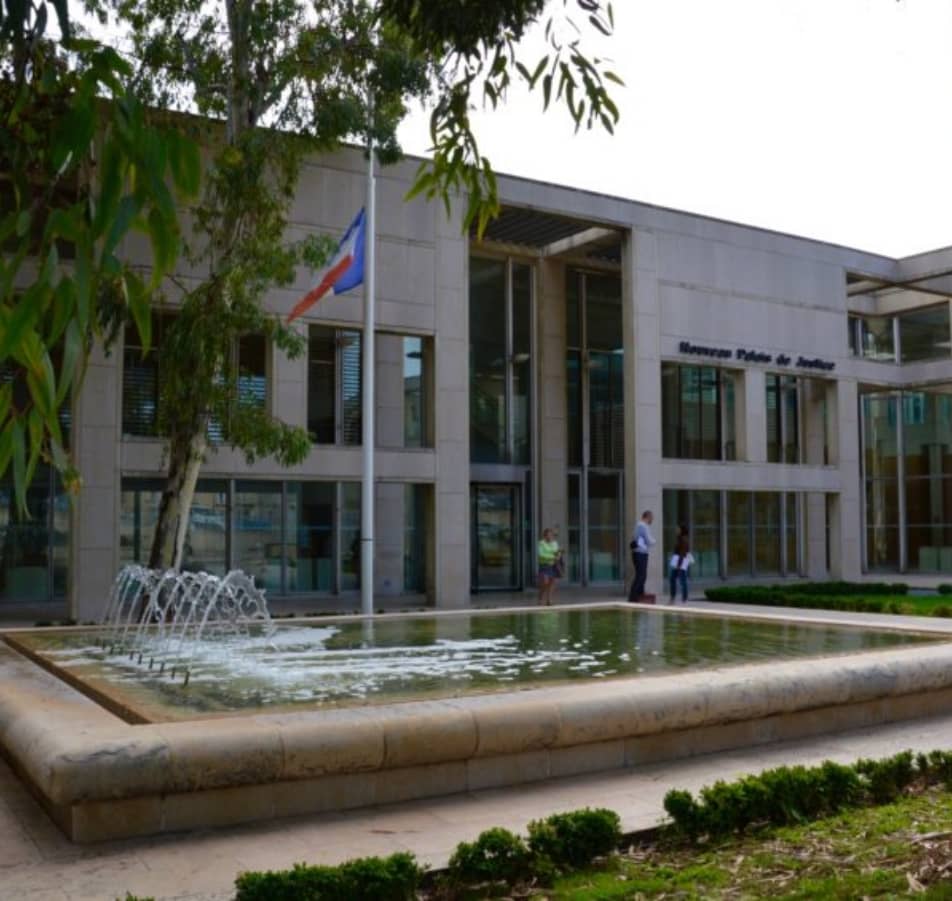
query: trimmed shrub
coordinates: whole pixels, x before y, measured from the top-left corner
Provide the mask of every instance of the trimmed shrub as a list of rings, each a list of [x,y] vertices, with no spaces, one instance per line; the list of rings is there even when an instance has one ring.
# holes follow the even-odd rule
[[[688,838],[693,840],[700,836],[705,830],[702,811],[691,792],[684,790],[669,790],[663,800],[663,806],[666,812],[673,822],[674,828]]]
[[[726,603],[755,604],[770,606],[816,607],[819,600],[825,608],[877,612],[883,609],[883,602],[878,600],[879,597],[908,594],[909,586],[903,583],[873,583],[817,582],[764,586],[724,586],[707,589],[705,593],[709,600]]]
[[[412,854],[397,853],[385,858],[373,857],[354,859],[338,866],[312,866],[297,864],[290,871],[244,872],[236,880],[236,901],[412,901],[423,873]]]
[[[534,856],[549,861],[557,868],[579,869],[588,866],[595,858],[609,854],[616,849],[621,839],[620,819],[615,812],[604,808],[586,809],[552,815],[544,820],[531,822],[528,827],[530,849]]]
[[[855,766],[856,771],[866,778],[866,787],[873,801],[879,804],[887,803],[896,799],[917,777],[912,751],[906,751],[882,760],[860,759]]]
[[[503,828],[495,828],[482,832],[473,843],[463,842],[458,844],[449,861],[447,875],[450,882],[455,884],[470,885],[498,882],[514,884],[527,878],[531,873],[529,849],[522,838]]]
[[[932,609],[931,616],[946,618],[952,617],[952,605],[946,604],[938,604]]]
[[[952,595],[952,583],[945,583],[938,585],[938,593],[941,595]]]

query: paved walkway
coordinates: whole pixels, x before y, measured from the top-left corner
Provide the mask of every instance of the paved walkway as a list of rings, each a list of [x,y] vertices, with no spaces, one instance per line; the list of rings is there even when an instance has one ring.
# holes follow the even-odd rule
[[[695,790],[719,778],[727,779],[785,763],[815,763],[829,758],[849,763],[860,756],[883,756],[904,749],[952,748],[952,712],[942,717],[686,759],[678,761],[517,787],[331,815],[313,816],[264,824],[83,846],[74,845],[65,839],[7,766],[0,760],[0,900],[111,901],[130,893],[180,901],[216,901],[232,897],[233,879],[239,870],[287,868],[295,862],[334,863],[356,856],[410,850],[431,866],[443,865],[457,842],[474,838],[481,830],[498,825],[521,831],[529,820],[554,812],[588,806],[607,806],[619,812],[626,831],[649,827],[661,820],[663,795],[673,786]],[[794,611],[799,618],[952,629],[952,621],[816,611]],[[738,608],[738,613],[777,616],[786,612],[765,608]],[[716,606],[701,602],[691,606],[712,609]]]

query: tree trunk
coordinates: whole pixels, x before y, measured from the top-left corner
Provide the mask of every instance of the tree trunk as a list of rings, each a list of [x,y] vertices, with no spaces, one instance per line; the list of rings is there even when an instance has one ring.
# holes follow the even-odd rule
[[[148,566],[154,569],[181,569],[191,507],[205,448],[205,435],[203,429],[198,435],[174,439],[170,442],[168,478],[161,499]]]

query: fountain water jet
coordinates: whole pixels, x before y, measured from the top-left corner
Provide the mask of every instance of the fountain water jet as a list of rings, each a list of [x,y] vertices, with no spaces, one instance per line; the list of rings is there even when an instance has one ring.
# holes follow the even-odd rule
[[[177,570],[154,570],[135,564],[123,567],[115,579],[103,620],[106,627],[100,644],[111,654],[129,654],[129,660],[149,658],[149,670],[158,662],[160,674],[168,667],[171,679],[180,671],[188,684],[190,657],[195,644],[205,638],[250,636],[252,629],[262,628],[269,637],[275,628],[262,590],[255,585],[253,579],[240,570],[233,570],[223,577],[204,572],[181,572]]]

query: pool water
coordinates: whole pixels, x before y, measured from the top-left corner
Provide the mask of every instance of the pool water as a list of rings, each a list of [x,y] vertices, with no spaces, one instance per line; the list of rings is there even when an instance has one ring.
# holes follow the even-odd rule
[[[87,685],[147,720],[180,719],[227,713],[318,706],[347,706],[530,688],[550,684],[667,674],[679,671],[903,647],[937,640],[921,634],[787,622],[761,621],[631,608],[614,607],[391,618],[380,620],[280,625],[275,635],[201,641],[190,651],[188,685],[148,667],[148,649],[141,664],[127,653],[110,654],[97,645],[94,633],[41,631],[17,634],[15,641],[52,667]]]

